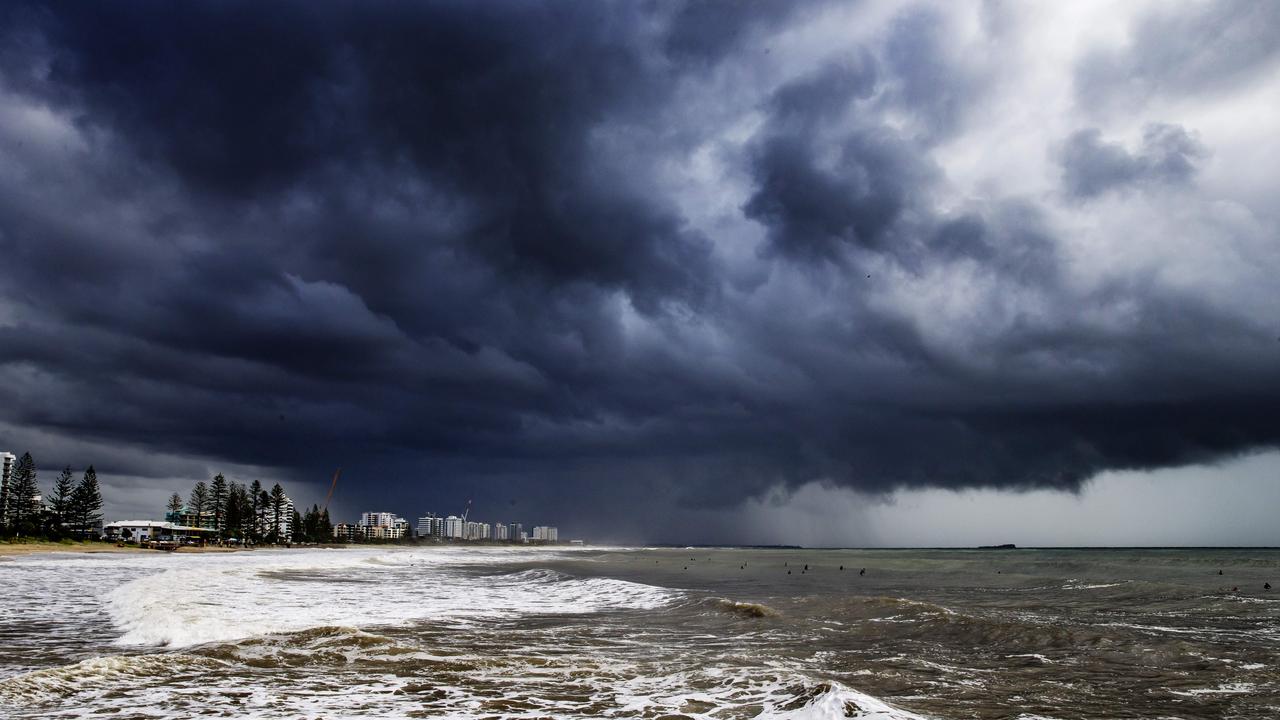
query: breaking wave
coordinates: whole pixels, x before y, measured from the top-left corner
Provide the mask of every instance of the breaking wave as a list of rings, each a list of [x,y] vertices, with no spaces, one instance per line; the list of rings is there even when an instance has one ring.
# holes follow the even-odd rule
[[[536,614],[574,614],[659,607],[679,597],[678,592],[611,578],[576,578],[549,570],[530,570],[502,575],[460,576],[435,553],[405,552],[364,557],[325,556],[247,558],[164,570],[125,583],[107,594],[107,609],[121,635],[117,643],[127,646],[159,646],[176,648],[335,625],[373,626],[402,624],[415,621],[461,622]]]

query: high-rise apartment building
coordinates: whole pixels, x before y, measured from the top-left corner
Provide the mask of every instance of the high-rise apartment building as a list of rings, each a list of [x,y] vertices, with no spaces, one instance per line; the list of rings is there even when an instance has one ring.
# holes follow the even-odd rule
[[[0,452],[0,498],[7,498],[11,478],[14,466],[16,462],[16,457],[13,453],[7,452]],[[4,513],[5,508],[0,505],[0,513]]]
[[[427,515],[419,518],[417,526],[417,535],[421,537],[442,537],[444,534],[444,518],[439,517],[432,513],[428,513]]]
[[[444,519],[444,537],[449,538],[460,539],[464,538],[465,528],[464,520],[456,516],[450,515]]]
[[[382,526],[387,527],[395,526],[399,522],[404,522],[396,513],[384,512],[366,512],[361,515],[359,525],[367,527],[378,527]]]

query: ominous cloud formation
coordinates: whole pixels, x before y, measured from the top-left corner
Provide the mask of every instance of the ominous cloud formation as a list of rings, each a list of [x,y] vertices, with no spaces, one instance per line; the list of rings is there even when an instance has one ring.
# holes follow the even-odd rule
[[[1204,154],[1200,144],[1181,127],[1158,124],[1144,128],[1141,151],[1132,155],[1121,145],[1103,142],[1097,129],[1082,130],[1071,135],[1061,153],[1066,192],[1077,198],[1092,198],[1111,189],[1140,183],[1177,184],[1190,182],[1195,170],[1195,161]]]
[[[1019,6],[747,3],[15,3],[0,11],[0,446],[40,448],[48,466],[94,461],[121,485],[198,474],[208,464],[317,484],[337,465],[348,467],[344,503],[444,510],[468,495],[521,514],[556,507],[580,528],[663,528],[639,517],[671,505],[732,506],[776,486],[820,480],[877,492],[903,486],[1074,488],[1098,471],[1206,462],[1280,443],[1277,212],[1257,199],[1277,189],[1275,174],[1253,174],[1246,189],[1215,163],[1249,142],[1276,149],[1259,99],[1276,96],[1277,45],[1267,4],[1168,7],[1123,18],[1124,42],[1107,35],[1055,47],[1056,30],[1083,17],[1040,17]]]

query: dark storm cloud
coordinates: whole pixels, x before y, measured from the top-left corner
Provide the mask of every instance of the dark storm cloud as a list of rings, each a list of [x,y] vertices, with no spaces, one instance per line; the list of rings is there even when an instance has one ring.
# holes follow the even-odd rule
[[[1275,444],[1279,385],[1271,332],[1226,307],[1135,273],[1081,284],[1044,207],[1021,197],[941,199],[947,188],[935,147],[962,132],[982,83],[955,63],[941,14],[910,8],[892,18],[885,41],[840,46],[816,61],[775,60],[787,47],[777,36],[821,11],[788,3],[584,3],[259,3],[11,4],[2,11],[0,90],[15,109],[0,134],[0,392],[11,443],[41,447],[55,466],[85,437],[110,448],[116,475],[170,476],[186,456],[320,481],[342,464],[350,504],[389,503],[407,514],[476,495],[494,507],[571,508],[581,526],[610,526],[662,505],[729,506],[778,484],[820,479],[877,491],[908,485],[1074,488],[1098,470],[1179,465]],[[1071,136],[1060,155],[1067,190],[1080,199],[1139,184],[1188,184],[1206,151],[1181,126],[1157,125],[1132,152],[1093,130]],[[670,178],[710,146],[742,193],[688,198]],[[699,217],[703,203],[729,206],[730,219]]]
[[[839,123],[855,101],[868,99],[876,87],[877,74],[872,60],[865,55],[828,65],[812,75],[784,85],[775,92],[769,104],[771,122],[751,162],[756,190],[743,208],[745,215],[769,227],[771,247],[784,255],[831,259],[840,255],[844,243],[878,248],[912,197],[926,187],[930,169],[918,152],[892,128],[881,124],[847,129]]]
[[[1110,190],[1134,185],[1185,184],[1191,180],[1196,170],[1196,161],[1205,155],[1205,150],[1197,140],[1181,126],[1154,123],[1145,128],[1140,149],[1132,154],[1120,144],[1104,142],[1098,129],[1079,130],[1066,140],[1059,156],[1065,188],[1069,195],[1081,199],[1093,198]]]

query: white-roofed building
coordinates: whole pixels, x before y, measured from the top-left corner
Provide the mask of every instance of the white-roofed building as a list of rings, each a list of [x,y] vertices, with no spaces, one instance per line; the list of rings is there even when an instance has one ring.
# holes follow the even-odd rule
[[[103,535],[112,540],[125,539],[138,542],[149,540],[177,540],[187,538],[212,538],[216,533],[215,529],[181,525],[165,521],[141,520],[128,520],[109,523],[103,526]]]

